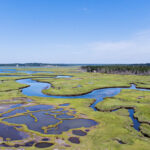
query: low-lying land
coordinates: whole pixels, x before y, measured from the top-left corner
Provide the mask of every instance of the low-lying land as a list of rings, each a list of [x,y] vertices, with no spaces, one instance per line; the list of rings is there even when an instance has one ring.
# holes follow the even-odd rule
[[[87,93],[95,89],[110,87],[129,87],[132,82],[138,87],[143,88],[150,88],[150,81],[149,76],[127,75],[92,73],[83,72],[77,67],[71,68],[67,67],[65,68],[61,67],[59,68],[29,68],[25,70],[40,71],[52,71],[52,74],[44,72],[36,73],[31,75],[23,74],[23,76],[11,77],[0,77],[0,110],[1,114],[0,121],[0,125],[3,124],[11,126],[18,126],[17,130],[28,134],[30,136],[22,140],[16,140],[12,141],[9,137],[6,141],[0,140],[0,149],[32,149],[39,149],[39,147],[50,150],[58,149],[59,150],[63,149],[76,150],[82,149],[83,150],[104,150],[108,149],[115,150],[149,150],[150,142],[149,134],[150,126],[150,92],[146,91],[139,91],[131,89],[125,89],[119,94],[114,97],[106,98],[95,106],[99,111],[95,111],[89,106],[96,100],[94,99],[53,98],[47,97],[27,96],[21,93],[21,89],[29,86],[25,84],[20,84],[15,81],[18,79],[30,78],[42,82],[47,82],[51,84],[51,88],[42,90],[45,94],[56,95],[79,95]],[[42,118],[38,117],[36,113],[42,112],[42,110],[35,109],[31,110],[28,107],[39,105],[46,105],[53,106],[53,108],[46,109],[54,118],[59,120],[57,115],[63,115],[62,117],[74,116],[77,119],[86,119],[95,121],[97,123],[90,127],[81,127],[69,129],[59,134],[46,134],[46,132],[50,132],[49,129],[53,129],[60,126],[64,118],[61,118],[59,123],[51,125],[48,127],[45,124],[48,120],[43,121],[42,129],[45,133],[39,131],[31,130],[32,126],[27,124],[25,119],[23,124],[17,124],[15,117],[24,116],[24,117],[29,115],[29,119],[33,119],[34,124],[38,124]],[[135,111],[134,115],[139,121],[141,123],[139,132],[133,128],[133,123],[129,115],[128,108],[133,108]],[[52,78],[58,75],[67,75],[72,76],[69,78]],[[53,109],[57,110],[54,115]],[[44,113],[39,115],[49,115]],[[78,135],[82,133],[84,136]],[[29,109],[24,111],[27,107]],[[54,130],[57,131],[58,127]],[[14,110],[17,113],[13,113]],[[71,120],[74,118],[68,118]],[[18,105],[14,107],[17,103]]]

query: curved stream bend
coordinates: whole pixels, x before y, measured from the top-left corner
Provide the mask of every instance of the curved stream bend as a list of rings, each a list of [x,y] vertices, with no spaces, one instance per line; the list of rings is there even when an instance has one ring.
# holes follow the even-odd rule
[[[17,80],[18,83],[30,85],[31,86],[22,89],[22,93],[25,95],[30,96],[47,97],[58,98],[89,98],[97,100],[90,106],[94,111],[98,110],[95,107],[96,104],[104,100],[104,98],[108,97],[112,97],[115,96],[120,93],[122,89],[134,89],[142,91],[150,91],[149,89],[146,89],[136,88],[135,84],[131,84],[131,87],[127,88],[107,88],[94,90],[91,92],[83,95],[75,96],[61,96],[47,95],[43,93],[42,92],[43,89],[47,89],[51,87],[51,84],[37,81],[33,80],[29,78],[30,79],[23,79]],[[140,124],[137,119],[134,118],[134,110],[128,109],[130,115],[129,115],[133,122],[134,126],[134,127],[138,132]]]

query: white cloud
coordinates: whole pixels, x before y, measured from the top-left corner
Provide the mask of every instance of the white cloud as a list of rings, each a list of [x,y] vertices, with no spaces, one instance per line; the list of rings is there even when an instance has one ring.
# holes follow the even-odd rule
[[[98,51],[110,51],[123,50],[133,47],[135,47],[135,43],[133,42],[121,41],[117,41],[119,42],[94,42],[90,44],[89,45],[91,49]]]
[[[111,41],[106,41],[102,42],[102,41],[97,42],[93,42],[89,44],[88,45],[88,49],[92,52],[91,57],[98,62],[97,60],[99,60],[100,63],[100,60],[104,62],[105,58],[106,59],[110,62],[107,63],[115,62],[116,63],[139,63],[150,62],[150,30],[145,31],[141,32],[140,32],[131,37],[127,40],[121,41],[117,41],[113,42]]]

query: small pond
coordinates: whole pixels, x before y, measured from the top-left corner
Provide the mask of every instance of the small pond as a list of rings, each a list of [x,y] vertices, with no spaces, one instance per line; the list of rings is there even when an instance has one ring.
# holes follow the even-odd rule
[[[12,126],[6,125],[2,123],[0,123],[0,137],[2,137],[5,142],[7,139],[14,140],[21,140],[28,137],[28,135],[26,133],[19,131],[14,127],[16,126]]]

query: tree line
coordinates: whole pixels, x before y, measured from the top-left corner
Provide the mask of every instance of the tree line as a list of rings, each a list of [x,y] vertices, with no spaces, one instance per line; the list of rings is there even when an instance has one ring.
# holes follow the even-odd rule
[[[148,65],[110,65],[98,66],[92,65],[94,66],[84,66],[80,67],[82,68],[82,70],[89,72],[97,72],[102,73],[117,74],[137,74],[146,75],[150,74],[150,66]]]

